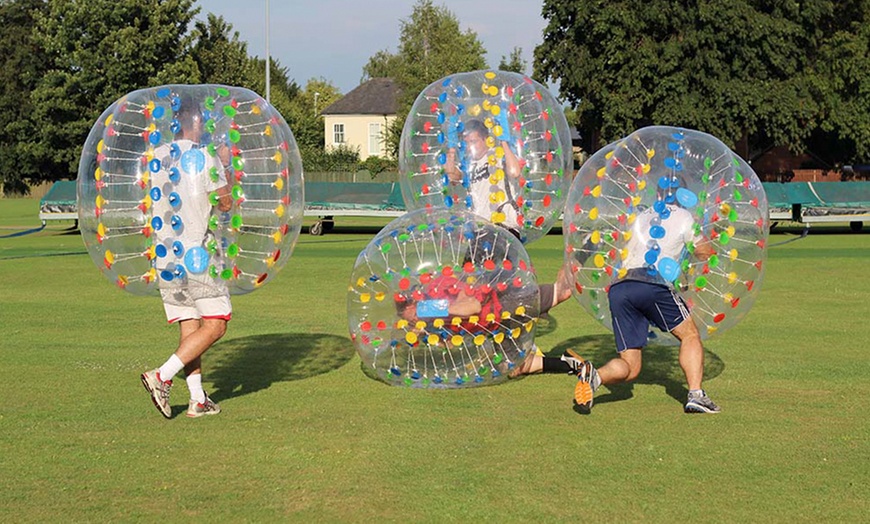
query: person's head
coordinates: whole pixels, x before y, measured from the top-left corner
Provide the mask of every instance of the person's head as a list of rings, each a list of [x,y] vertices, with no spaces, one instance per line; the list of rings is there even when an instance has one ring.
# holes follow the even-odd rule
[[[179,138],[184,138],[195,142],[199,141],[202,130],[202,113],[200,109],[198,101],[193,97],[185,95],[181,95],[179,106],[175,113],[174,118],[178,121],[181,128],[177,136]]]
[[[463,134],[463,139],[466,145],[467,153],[472,160],[477,160],[483,157],[489,149],[486,143],[489,132],[485,125],[480,120],[474,119],[465,123]]]

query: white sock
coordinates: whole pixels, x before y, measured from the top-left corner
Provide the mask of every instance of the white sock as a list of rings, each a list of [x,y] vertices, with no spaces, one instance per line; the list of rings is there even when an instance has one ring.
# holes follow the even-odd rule
[[[202,386],[202,375],[198,373],[187,375],[186,379],[187,385],[190,392],[190,399],[199,403],[204,403],[205,399],[205,393]]]
[[[183,362],[174,353],[159,369],[159,375],[161,380],[166,381],[170,381],[184,366]]]

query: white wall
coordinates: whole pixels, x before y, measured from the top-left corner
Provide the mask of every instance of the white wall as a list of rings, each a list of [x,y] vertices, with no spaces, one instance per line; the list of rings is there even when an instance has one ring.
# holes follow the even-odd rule
[[[386,148],[383,140],[388,127],[395,118],[395,115],[360,115],[324,115],[325,147],[329,148],[338,145],[334,140],[334,124],[344,124],[344,141],[345,145],[358,149],[361,161],[373,155],[384,157],[388,156]],[[369,124],[379,124],[381,137],[375,151],[370,151],[369,136]]]

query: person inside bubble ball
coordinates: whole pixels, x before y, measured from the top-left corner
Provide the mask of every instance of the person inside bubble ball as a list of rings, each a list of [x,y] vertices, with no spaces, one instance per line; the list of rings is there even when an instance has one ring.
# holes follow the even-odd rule
[[[574,395],[574,409],[581,414],[590,414],[595,392],[600,386],[634,381],[641,371],[643,349],[646,345],[650,323],[670,333],[680,341],[679,362],[686,378],[689,390],[687,402],[684,406],[685,413],[717,413],[721,410],[707,395],[702,387],[704,356],[700,335],[685,302],[674,287],[673,281],[665,278],[646,257],[649,251],[655,251],[655,259],[679,261],[688,255],[704,261],[714,254],[710,241],[697,231],[692,214],[680,205],[673,192],[660,190],[656,205],[639,212],[632,228],[632,234],[626,246],[627,256],[623,264],[625,275],[611,284],[608,295],[618,356],[599,368],[570,350],[560,359],[576,372],[578,379]],[[520,373],[540,372],[540,368],[528,368]]]
[[[516,201],[519,191],[517,181],[521,173],[521,163],[507,141],[501,140],[498,144],[484,123],[476,118],[465,122],[462,135],[463,147],[458,160],[456,148],[448,148],[444,170],[451,184],[462,184],[466,187],[471,198],[471,206],[469,210],[488,221],[506,228],[519,239],[522,225],[519,221],[520,207]]]
[[[181,97],[173,100],[175,112],[173,124],[177,130],[173,142],[161,145],[154,150],[154,157],[161,162],[161,169],[151,175],[153,216],[165,218],[163,226],[154,230],[155,247],[171,245],[181,253],[210,244],[213,251],[218,245],[208,227],[214,208],[222,212],[230,211],[233,202],[227,174],[230,161],[229,150],[225,147],[218,148],[216,156],[206,154],[199,144],[202,137],[202,115],[195,97]],[[169,256],[155,258],[160,275],[160,290],[167,321],[179,324],[180,340],[176,350],[163,365],[140,375],[142,383],[149,392],[154,404],[164,417],[171,418],[169,395],[174,376],[183,369],[190,394],[187,417],[218,414],[221,408],[209,398],[202,385],[202,355],[225,334],[232,310],[228,288],[220,279],[190,267],[180,275]]]

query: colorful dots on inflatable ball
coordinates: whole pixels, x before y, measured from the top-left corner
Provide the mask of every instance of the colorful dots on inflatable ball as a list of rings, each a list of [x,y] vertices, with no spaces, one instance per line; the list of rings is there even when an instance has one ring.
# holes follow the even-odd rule
[[[519,240],[509,232],[467,212],[441,209],[422,209],[407,213],[388,224],[357,257],[348,291],[348,317],[350,333],[367,374],[389,384],[422,388],[461,388],[500,383],[507,379],[509,372],[533,352],[533,342],[539,307],[538,287],[528,254]]]
[[[684,298],[703,338],[720,333],[736,324],[749,311],[759,292],[764,274],[769,223],[766,195],[758,178],[748,164],[715,137],[693,130],[656,126],[641,129],[595,153],[581,168],[569,191],[564,218],[565,259],[575,278],[574,295],[585,309],[608,328],[612,329],[608,298],[610,288],[626,280],[639,280],[671,287]]]
[[[573,167],[573,156],[568,124],[561,107],[545,87],[524,75],[500,71],[476,71],[452,75],[431,84],[418,96],[404,124],[399,150],[400,181],[407,209],[431,208],[466,209],[493,223],[515,231],[525,244],[546,234],[561,215]]]
[[[90,256],[110,281],[133,294],[157,294],[159,290],[224,287],[236,295],[253,291],[272,279],[288,260],[300,232],[304,206],[302,165],[295,139],[282,116],[260,96],[247,89],[214,85],[169,85],[132,92],[110,105],[92,128],[82,151],[77,180],[79,225]]]

